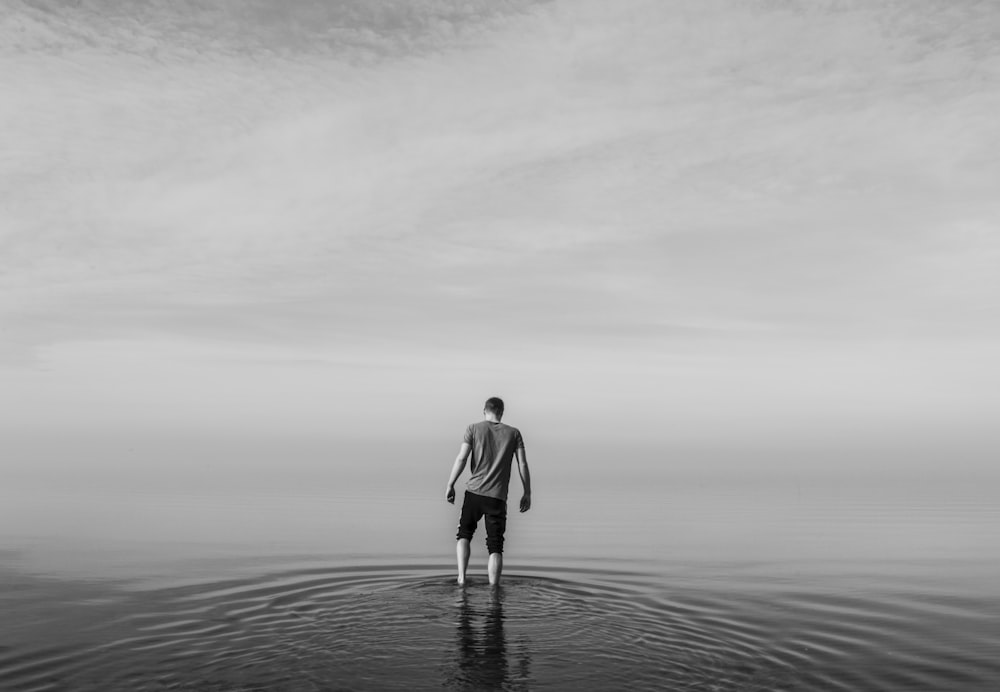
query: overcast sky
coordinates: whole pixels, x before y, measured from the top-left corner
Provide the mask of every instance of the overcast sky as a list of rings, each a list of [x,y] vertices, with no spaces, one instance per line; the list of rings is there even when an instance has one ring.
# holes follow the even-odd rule
[[[488,395],[502,395],[527,441],[581,440],[658,446],[875,439],[964,445],[956,454],[999,448],[1000,363],[1000,5],[969,0],[594,2],[402,1],[172,2],[0,0],[0,432],[23,446],[64,432],[373,438],[397,443],[412,435],[457,442]]]

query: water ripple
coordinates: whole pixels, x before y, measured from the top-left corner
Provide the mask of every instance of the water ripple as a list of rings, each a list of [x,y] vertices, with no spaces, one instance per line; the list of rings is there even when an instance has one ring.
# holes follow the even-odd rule
[[[20,625],[14,645],[0,648],[0,688],[17,691],[70,690],[263,690],[464,689],[879,690],[988,689],[1000,676],[994,652],[1000,650],[999,603],[955,593],[890,590],[715,588],[651,573],[552,567],[505,575],[504,586],[495,591],[482,582],[460,587],[440,568],[412,565],[372,565],[310,569],[216,582],[73,597],[73,618]],[[58,592],[37,594],[58,600]]]

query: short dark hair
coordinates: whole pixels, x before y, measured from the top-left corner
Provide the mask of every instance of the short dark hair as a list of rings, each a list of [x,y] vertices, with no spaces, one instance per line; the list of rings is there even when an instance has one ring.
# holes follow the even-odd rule
[[[503,416],[504,410],[504,404],[503,400],[497,397],[492,397],[486,400],[484,408],[486,411],[494,413],[498,418]]]

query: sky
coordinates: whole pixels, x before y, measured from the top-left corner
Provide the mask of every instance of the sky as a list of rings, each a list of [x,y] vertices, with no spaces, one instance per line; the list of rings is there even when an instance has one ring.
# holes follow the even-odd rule
[[[895,456],[898,464],[989,467],[1000,446],[1000,233],[1000,6],[971,0],[502,2],[481,0],[216,1],[0,0],[0,431],[5,459],[65,458],[123,440],[180,451],[207,437],[275,450],[291,439],[400,463],[414,452],[447,470],[465,425],[479,418],[484,398],[501,395],[531,449],[561,468],[615,462],[632,469],[708,449],[761,462],[775,448]]]

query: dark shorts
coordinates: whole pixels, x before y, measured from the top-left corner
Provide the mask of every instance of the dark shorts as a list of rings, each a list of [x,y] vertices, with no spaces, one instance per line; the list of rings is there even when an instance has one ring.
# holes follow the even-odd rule
[[[463,503],[457,538],[462,539],[471,539],[481,518],[485,517],[485,524],[487,536],[487,547],[490,553],[502,553],[507,514],[506,502],[500,499],[479,495],[466,491]]]

